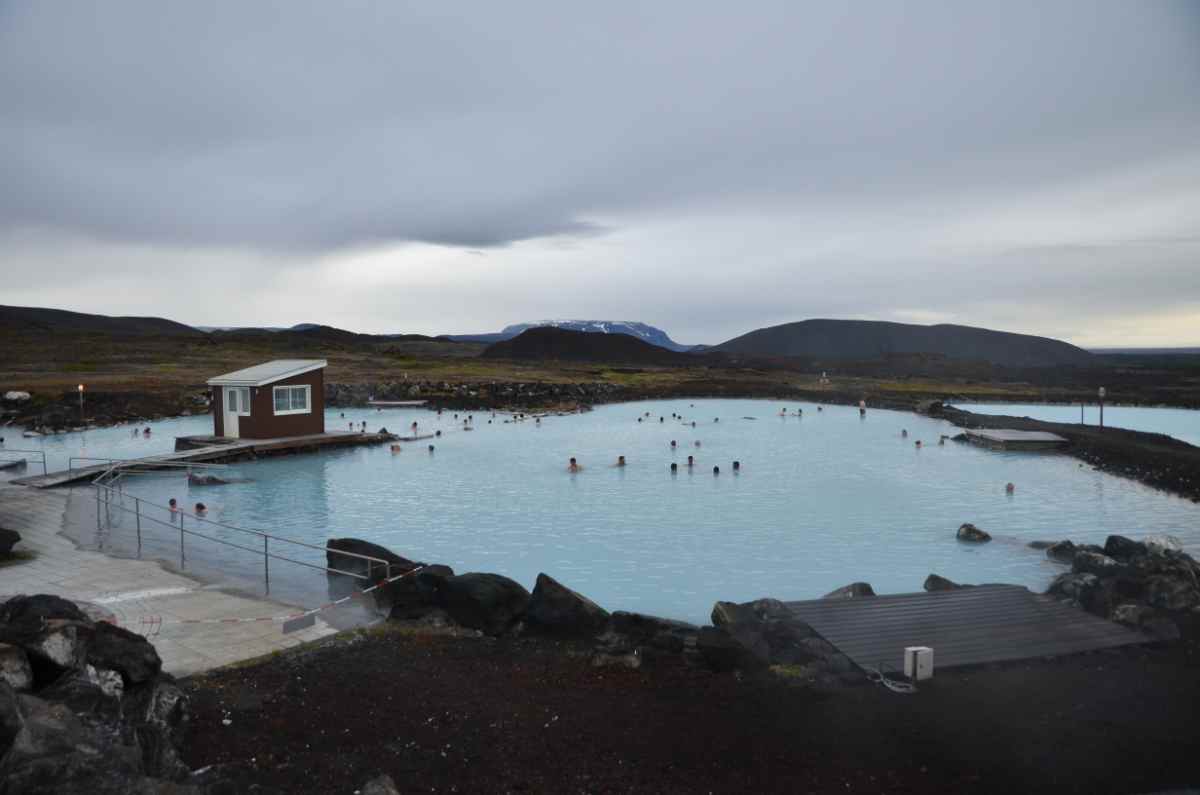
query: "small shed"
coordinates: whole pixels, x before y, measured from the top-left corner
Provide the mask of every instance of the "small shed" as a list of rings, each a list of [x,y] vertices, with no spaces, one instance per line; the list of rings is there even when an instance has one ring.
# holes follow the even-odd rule
[[[325,360],[301,359],[283,359],[270,361],[209,379],[207,383],[211,388],[215,435],[219,437],[261,439],[320,434],[325,433],[324,410],[324,368],[328,365]]]

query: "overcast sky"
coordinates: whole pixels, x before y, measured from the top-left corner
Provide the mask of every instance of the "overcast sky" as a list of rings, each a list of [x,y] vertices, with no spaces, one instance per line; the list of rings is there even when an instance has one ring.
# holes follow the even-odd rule
[[[1200,345],[1200,2],[877,2],[431,3],[167,2],[0,2],[0,303],[167,317],[206,325],[284,325],[312,321],[367,332],[477,332],[542,318],[628,319],[653,323],[684,343],[715,343],[751,329],[815,316],[961,323],[1056,336],[1084,345]]]

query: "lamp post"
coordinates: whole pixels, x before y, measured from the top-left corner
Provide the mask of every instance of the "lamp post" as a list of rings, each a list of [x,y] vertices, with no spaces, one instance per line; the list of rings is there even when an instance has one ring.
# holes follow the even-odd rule
[[[81,425],[84,424],[84,390],[85,388],[83,384],[78,384],[77,389],[79,395],[80,415],[80,419]]]
[[[1104,400],[1106,393],[1105,387],[1099,387],[1098,391],[1099,403],[1099,427],[1104,428]]]

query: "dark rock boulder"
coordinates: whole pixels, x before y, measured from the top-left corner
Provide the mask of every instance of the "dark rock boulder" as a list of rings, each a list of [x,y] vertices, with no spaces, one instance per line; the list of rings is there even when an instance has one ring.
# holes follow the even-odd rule
[[[961,585],[932,572],[926,579],[923,584],[923,589],[927,592],[946,591],[959,589],[970,586]]]
[[[586,636],[596,635],[604,630],[609,620],[609,612],[586,597],[568,588],[544,573],[539,573],[524,617],[527,625],[531,630],[554,634]]]
[[[853,598],[872,597],[876,596],[872,586],[868,583],[860,581],[848,584],[826,594],[821,598],[828,599],[844,599]]]
[[[395,576],[411,570],[422,564],[407,559],[382,546],[364,540],[353,538],[338,538],[329,540],[326,545],[326,559],[328,568],[355,575],[365,576],[367,580],[363,586],[372,585],[386,577],[389,569],[382,564],[356,556],[363,556],[383,560],[390,564],[390,575]]]
[[[1169,641],[1178,639],[1180,635],[1178,625],[1155,609],[1145,605],[1134,603],[1124,603],[1114,608],[1110,617],[1115,622],[1140,630],[1155,640],[1160,641]]]
[[[1026,546],[1029,548],[1037,550],[1045,550],[1055,545],[1057,542],[1038,540],[1029,542]]]
[[[1130,539],[1119,535],[1109,535],[1104,546],[1104,554],[1119,561],[1127,561],[1135,557],[1147,554],[1148,550],[1145,544]]]
[[[764,598],[745,603],[738,603],[719,601],[715,603],[711,616],[712,623],[716,626],[727,628],[734,624],[750,622],[754,623],[769,620],[790,618],[791,613],[781,601],[769,598]]]
[[[459,625],[480,630],[491,635],[502,634],[524,614],[530,599],[530,593],[517,582],[501,575],[488,573],[467,573],[442,580],[438,587],[438,602]]]
[[[5,682],[17,691],[27,691],[33,686],[33,674],[28,657],[22,648],[14,645],[0,643],[0,680]]]
[[[699,627],[691,623],[624,611],[617,611],[611,614],[610,623],[611,633],[618,636],[633,647],[647,647],[660,651],[681,653],[691,646],[695,645],[699,632]]]
[[[432,612],[440,610],[438,592],[446,580],[454,576],[453,568],[438,564],[431,564],[385,585],[377,591],[377,603],[390,605],[389,619],[406,621],[424,618]]]
[[[717,672],[728,672],[736,670],[751,670],[765,667],[766,661],[724,630],[716,627],[702,627],[699,631],[697,639],[697,651],[708,667]]]
[[[18,696],[14,689],[5,681],[0,680],[0,760],[5,755],[23,724],[23,720],[20,712]]]
[[[1077,546],[1069,540],[1064,540],[1053,544],[1046,549],[1046,557],[1051,560],[1068,565],[1072,564],[1078,551]]]
[[[55,793],[95,793],[99,795],[146,791],[140,759],[135,748],[119,742],[119,735],[83,721],[64,704],[51,703],[31,696],[20,696],[20,706],[23,722],[7,754],[0,763],[1,791],[8,793],[50,794]]]
[[[18,532],[4,528],[0,528],[0,558],[6,557],[11,554],[13,546],[21,540],[21,536]]]
[[[56,678],[61,671],[81,668],[85,662],[87,648],[93,633],[91,621],[74,603],[53,595],[16,596],[0,605],[0,642],[20,646],[29,655],[36,678]]]
[[[395,783],[391,776],[383,774],[366,782],[357,792],[361,795],[400,795]]]
[[[127,685],[137,684],[151,679],[161,671],[162,662],[153,645],[142,636],[106,622],[97,622],[94,627],[92,638],[87,650],[86,661],[97,668],[118,671]]]
[[[39,698],[68,706],[75,715],[85,715],[98,719],[114,720],[120,717],[123,683],[120,674],[110,670],[98,670],[89,664],[83,670],[69,671],[52,684],[38,692]]]
[[[989,542],[992,538],[988,533],[970,523],[964,523],[958,529],[956,533],[956,538],[960,541],[975,543]]]
[[[1114,576],[1122,570],[1122,564],[1117,560],[1104,554],[1085,551],[1081,551],[1076,554],[1072,564],[1072,572],[1077,573],[1090,573],[1102,578]]]
[[[1101,587],[1100,578],[1090,573],[1072,573],[1059,574],[1052,582],[1046,593],[1058,597],[1068,599],[1085,605],[1089,600]]]

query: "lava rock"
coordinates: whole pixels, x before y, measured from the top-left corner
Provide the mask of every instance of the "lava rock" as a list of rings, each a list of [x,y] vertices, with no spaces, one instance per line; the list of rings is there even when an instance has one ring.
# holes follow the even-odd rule
[[[609,622],[609,612],[586,597],[568,588],[544,573],[539,573],[525,616],[526,625],[532,630],[555,634],[574,635],[595,635],[602,631]]]
[[[754,669],[765,667],[765,661],[724,630],[714,627],[701,627],[697,639],[697,650],[709,668],[717,672],[725,672]]]
[[[961,585],[932,572],[926,579],[923,584],[923,589],[927,592],[947,591],[960,589],[968,586]]]
[[[0,681],[4,681],[16,691],[28,691],[33,685],[33,673],[27,655],[20,647],[8,644],[0,643]]]
[[[1107,555],[1085,551],[1081,551],[1076,554],[1072,564],[1072,572],[1077,573],[1090,573],[1102,578],[1113,576],[1121,571],[1122,565],[1119,561]]]
[[[1065,564],[1072,564],[1077,553],[1079,551],[1075,544],[1069,540],[1064,540],[1051,545],[1046,550],[1046,557],[1053,561]]]
[[[1086,603],[1095,592],[1100,589],[1100,578],[1090,573],[1078,573],[1072,572],[1058,575],[1052,582],[1046,593],[1055,596],[1069,599],[1078,603]]]
[[[399,795],[399,791],[396,786],[394,780],[388,775],[384,774],[370,780],[357,791],[362,795]]]
[[[1165,534],[1157,534],[1146,537],[1143,542],[1150,554],[1159,555],[1164,555],[1169,552],[1182,552],[1183,548],[1182,543],[1177,537]]]
[[[66,673],[51,685],[39,691],[38,697],[51,702],[65,704],[75,715],[86,715],[112,720],[119,717],[121,709],[120,700],[123,693],[123,684],[120,674],[113,671],[100,671],[88,664],[83,669]]]
[[[699,627],[691,623],[624,611],[617,611],[611,614],[610,627],[612,633],[627,640],[633,647],[647,647],[661,651],[681,653],[691,645],[695,645],[699,632]]]
[[[530,601],[530,593],[517,582],[501,575],[488,573],[468,573],[444,579],[438,586],[438,602],[458,624],[483,631],[492,635],[502,634],[523,615]]]
[[[23,724],[23,720],[20,712],[18,696],[14,689],[4,680],[0,680],[0,759],[6,753]]]
[[[0,557],[6,557],[11,554],[13,546],[21,540],[20,534],[16,531],[4,528],[0,528]]]
[[[989,542],[992,538],[988,533],[970,523],[964,523],[957,529],[956,538],[961,541],[976,543]]]
[[[1058,542],[1039,540],[1029,542],[1026,546],[1029,548],[1037,550],[1046,550],[1053,546]]]
[[[824,599],[844,599],[853,598],[872,597],[877,596],[869,583],[863,582],[854,582],[830,592],[823,596]]]
[[[326,558],[328,568],[366,577],[365,587],[385,578],[389,572],[388,568],[382,564],[355,556],[364,556],[385,560],[390,564],[390,575],[395,576],[412,570],[422,564],[407,559],[382,546],[364,540],[353,538],[337,538],[328,540],[326,547]]]
[[[389,619],[406,621],[422,619],[433,611],[440,611],[438,596],[439,590],[446,580],[454,576],[453,568],[438,564],[431,564],[415,572],[386,584],[377,591],[377,603],[390,604]]]
[[[126,684],[131,685],[148,681],[161,671],[162,663],[153,645],[143,636],[106,622],[99,622],[95,624],[91,641],[87,648],[86,661],[97,668],[118,671]]]
[[[1146,554],[1148,550],[1145,544],[1141,543],[1120,535],[1109,535],[1104,546],[1104,554],[1119,561],[1127,561],[1134,557]]]

